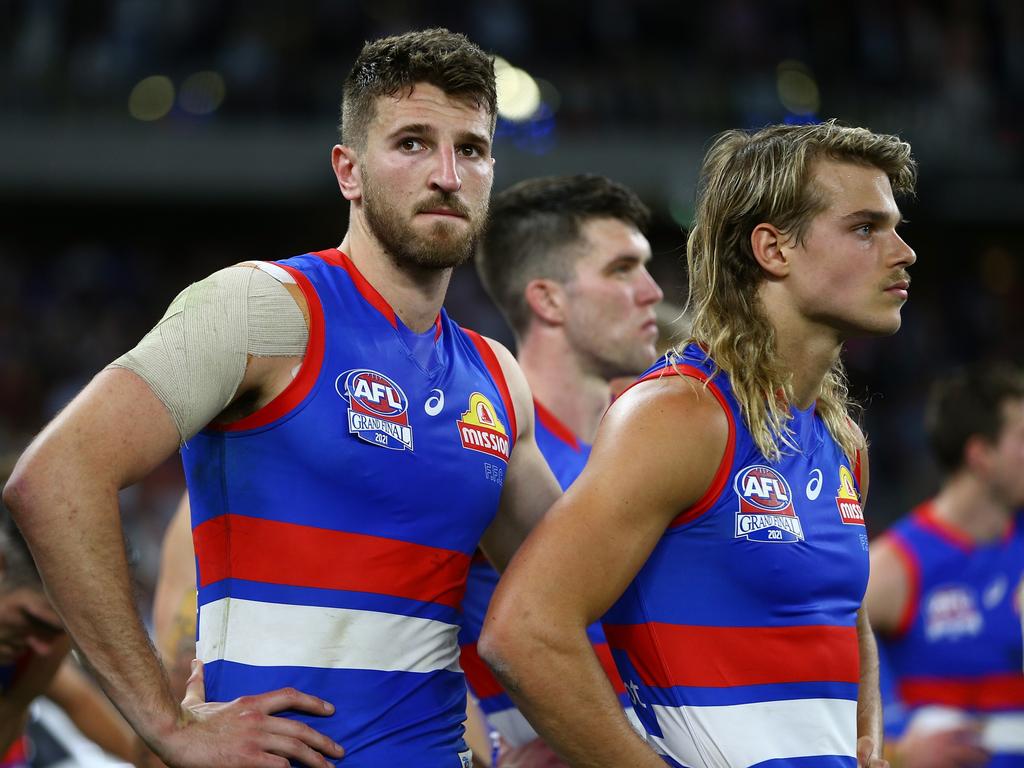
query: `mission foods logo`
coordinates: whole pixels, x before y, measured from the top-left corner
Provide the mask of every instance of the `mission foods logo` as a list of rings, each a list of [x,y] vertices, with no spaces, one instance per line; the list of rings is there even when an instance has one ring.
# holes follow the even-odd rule
[[[773,468],[761,464],[742,468],[735,477],[734,489],[738,497],[739,505],[736,515],[735,537],[764,542],[795,542],[804,540],[801,523],[794,510],[791,490],[785,478]]]
[[[840,468],[840,486],[837,491],[836,502],[843,524],[865,526],[865,521],[852,473],[844,464]]]
[[[470,397],[469,408],[457,422],[460,437],[463,448],[484,453],[501,459],[507,462],[510,455],[510,441],[506,429],[499,419],[493,405],[485,395],[475,391]]]
[[[360,439],[377,446],[395,450],[413,450],[413,440],[408,418],[408,399],[398,384],[379,372],[367,369],[353,369],[341,374],[335,381],[336,392],[349,402],[348,415],[349,431]]]

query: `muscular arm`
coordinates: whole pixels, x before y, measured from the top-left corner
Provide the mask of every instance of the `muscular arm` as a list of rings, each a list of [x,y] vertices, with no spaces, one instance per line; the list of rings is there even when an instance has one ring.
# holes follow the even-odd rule
[[[859,765],[877,767],[888,765],[883,759],[883,720],[879,681],[879,666],[878,651],[871,625],[866,596],[857,615],[857,627],[860,667],[857,714],[857,727],[858,741],[857,752]],[[866,447],[861,453],[860,498],[862,509],[866,509],[869,485],[870,469],[868,454]]]
[[[139,480],[175,451],[182,436],[169,410],[141,377],[121,367],[103,370],[36,439],[20,459],[3,497],[29,543],[54,605],[109,696],[135,729],[169,765],[286,766],[285,753],[313,766],[329,765],[306,745],[316,743],[318,750],[339,754],[329,741],[300,723],[269,717],[269,712],[296,706],[314,712],[325,712],[324,702],[289,690],[280,695],[267,694],[220,707],[205,705],[200,709],[182,709],[175,700],[134,605],[121,529],[117,491]],[[294,363],[286,358],[251,359],[235,395],[254,394],[256,401],[267,401],[274,393],[266,385]],[[191,366],[194,375],[205,375],[208,366]],[[216,417],[216,409],[199,420],[204,424]]]
[[[106,698],[89,681],[71,658],[66,657],[45,695],[63,710],[82,734],[108,753],[133,764],[137,758],[135,734]]]
[[[185,493],[165,533],[162,547],[160,571],[155,593],[153,614],[155,642],[161,659],[168,675],[172,693],[176,699],[182,699],[191,670],[191,662],[196,656],[195,636],[197,623],[196,613],[197,605],[194,552],[192,538],[189,499]]]
[[[866,610],[862,607],[858,612],[857,624],[860,664],[860,672],[857,713],[858,757],[861,766],[876,765],[883,752],[883,735],[882,708],[879,687],[879,665],[877,649]]]
[[[538,732],[570,764],[584,768],[620,766],[663,768],[664,763],[633,731],[588,641],[585,627],[603,614],[634,578],[674,516],[697,500],[708,487],[724,453],[728,430],[725,415],[712,397],[689,379],[672,377],[633,388],[613,405],[602,424],[586,469],[532,533],[513,560],[499,584],[486,620],[479,649]]]

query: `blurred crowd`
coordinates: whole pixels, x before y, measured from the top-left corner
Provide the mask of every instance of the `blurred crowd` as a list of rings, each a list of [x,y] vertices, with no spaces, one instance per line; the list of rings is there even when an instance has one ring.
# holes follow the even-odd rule
[[[776,95],[780,62],[789,62],[797,76],[790,80],[797,112],[820,102],[825,114],[856,114],[873,127],[897,124],[908,130],[928,129],[940,120],[948,137],[953,127],[982,132],[999,142],[1020,142],[1024,100],[1024,6],[1014,0],[876,0],[847,4],[737,0],[712,3],[666,3],[655,0],[457,0],[439,5],[400,0],[298,0],[286,6],[263,0],[171,0],[11,0],[0,7],[0,99],[12,113],[67,117],[123,113],[126,93],[138,80],[157,73],[179,79],[199,70],[221,73],[227,95],[219,112],[201,119],[335,117],[340,74],[365,39],[438,23],[457,30],[555,86],[559,119],[568,127],[636,125],[649,132],[672,133],[682,126],[758,125],[785,117]]]

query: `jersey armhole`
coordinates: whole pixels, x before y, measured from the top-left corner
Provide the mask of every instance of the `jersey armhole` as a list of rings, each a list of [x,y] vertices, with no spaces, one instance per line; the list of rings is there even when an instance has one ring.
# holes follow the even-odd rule
[[[322,306],[318,294],[307,276],[295,268],[281,264],[273,264],[274,271],[267,270],[261,263],[260,268],[285,282],[293,282],[298,285],[306,301],[310,319],[309,339],[299,372],[291,382],[269,403],[246,417],[229,423],[208,425],[207,430],[220,433],[245,431],[264,427],[280,419],[296,408],[309,395],[319,376],[323,360],[325,341],[325,324]],[[282,276],[276,269],[282,270],[288,277]]]
[[[463,327],[462,330],[472,342],[488,370],[503,401],[510,425],[510,452],[518,437],[518,429],[515,409],[503,370],[492,347],[479,333]]]

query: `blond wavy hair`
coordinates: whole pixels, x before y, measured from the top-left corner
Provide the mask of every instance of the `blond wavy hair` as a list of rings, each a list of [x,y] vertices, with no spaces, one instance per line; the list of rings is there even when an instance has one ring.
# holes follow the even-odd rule
[[[828,200],[811,180],[816,160],[836,160],[880,169],[887,174],[895,195],[913,194],[917,169],[909,144],[892,135],[877,134],[863,128],[841,126],[833,120],[815,125],[773,125],[755,132],[729,130],[716,138],[705,156],[700,178],[694,224],[688,238],[689,295],[687,304],[692,320],[691,341],[702,345],[719,369],[728,373],[742,417],[759,449],[770,461],[780,458],[784,448],[797,450],[791,429],[792,375],[777,358],[775,334],[757,296],[764,275],[753,254],[750,234],[759,223],[769,223],[800,243],[812,219],[827,206]],[[853,407],[842,362],[838,357],[823,381],[815,407],[832,435],[852,461],[865,444],[863,436],[850,415]]]

